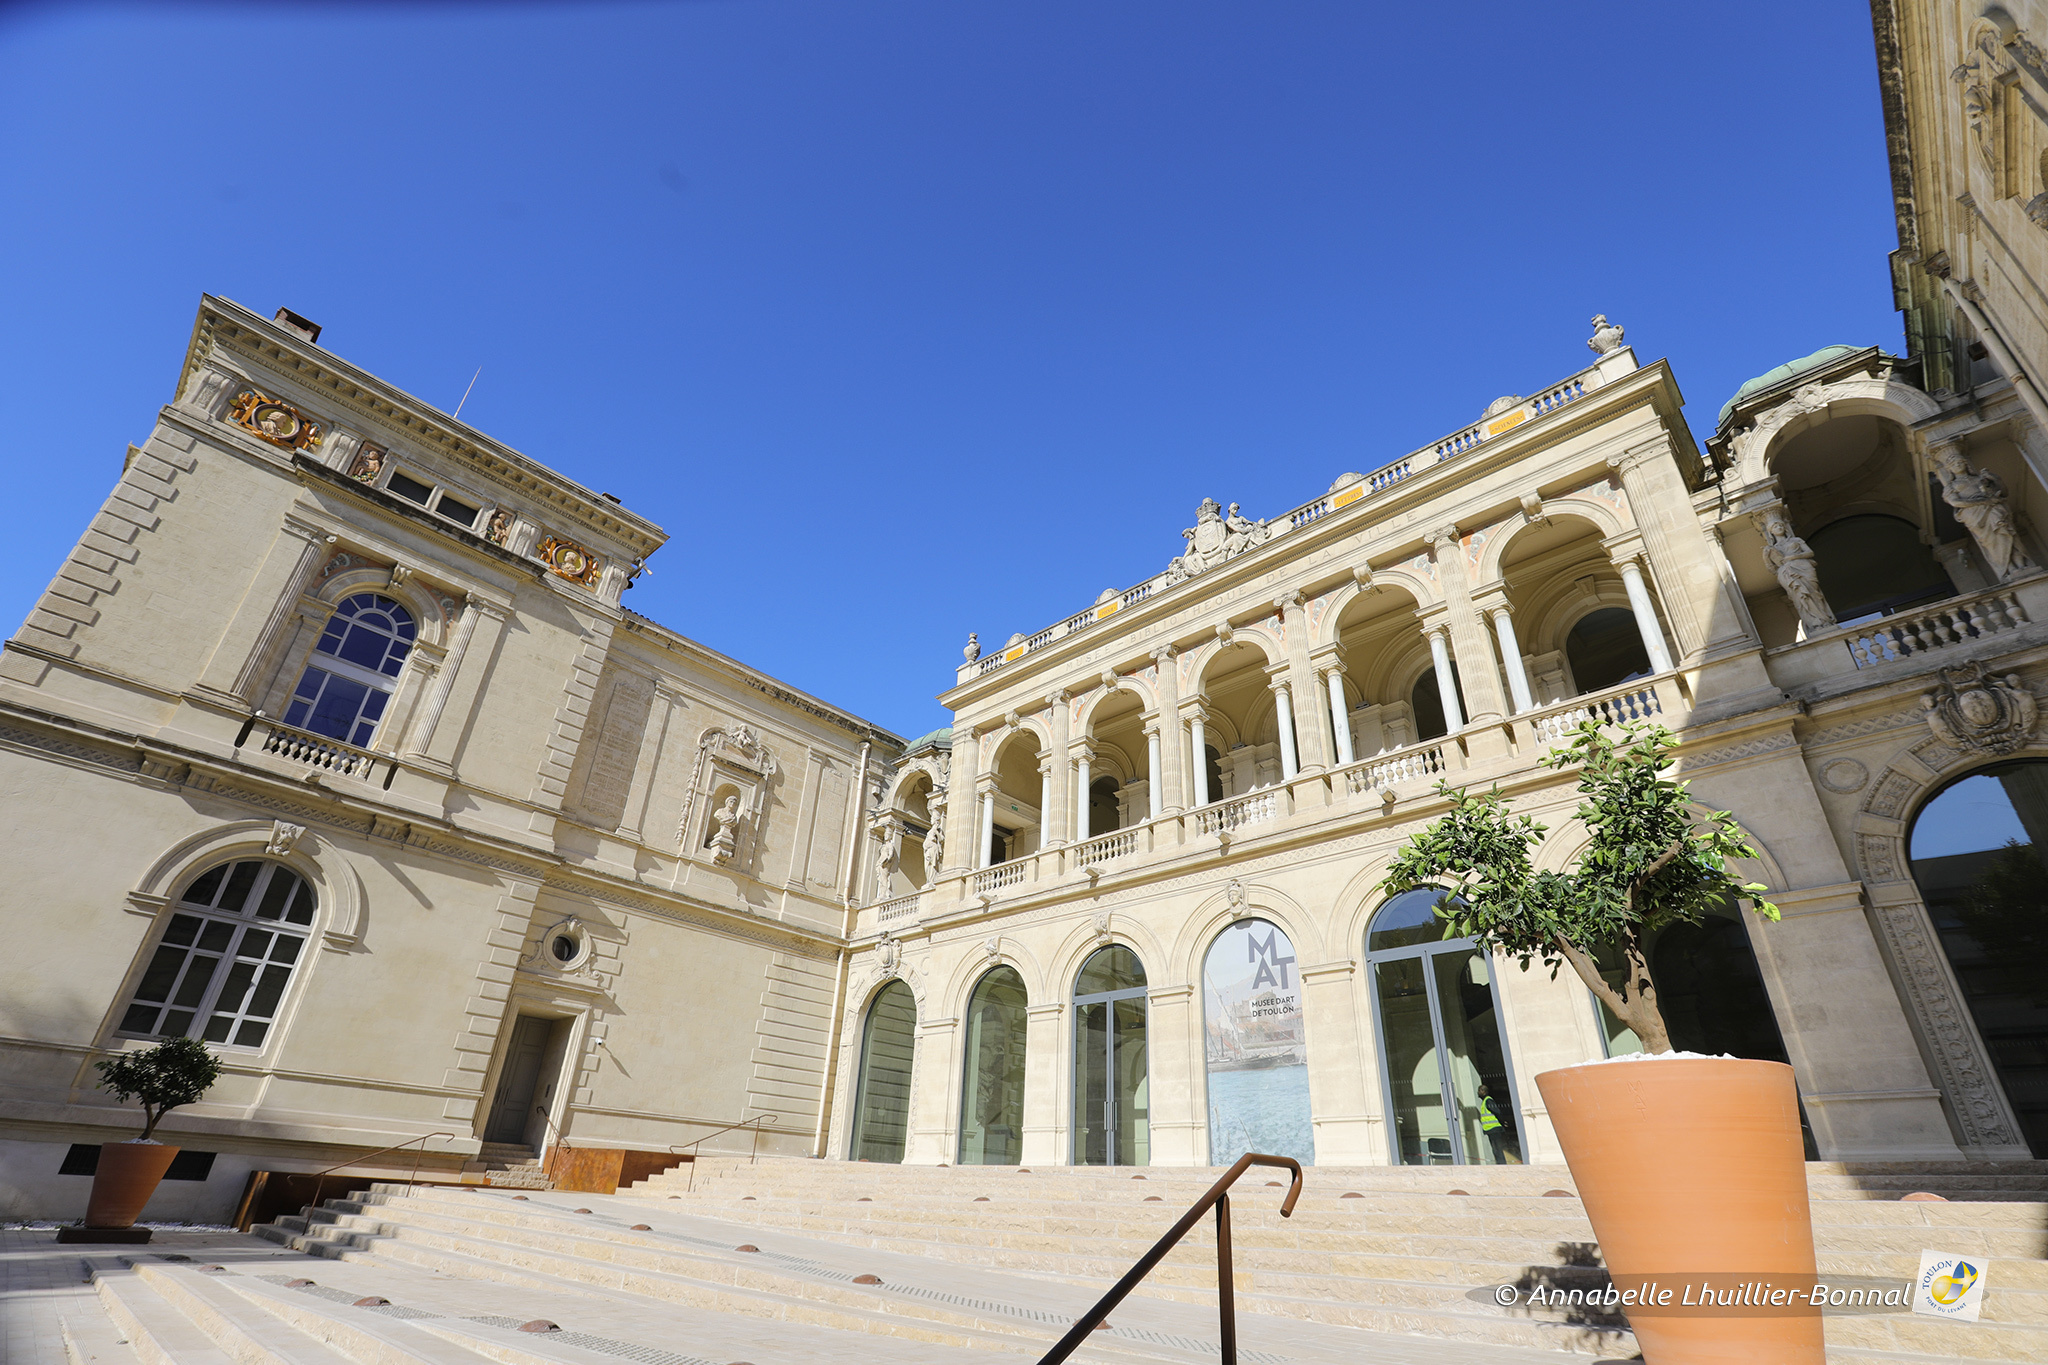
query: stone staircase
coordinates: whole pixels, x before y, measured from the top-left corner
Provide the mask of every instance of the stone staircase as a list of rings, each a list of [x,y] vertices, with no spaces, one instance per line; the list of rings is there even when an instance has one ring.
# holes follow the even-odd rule
[[[375,1185],[236,1238],[85,1260],[106,1320],[67,1322],[73,1365],[485,1365],[715,1365],[857,1360],[925,1365],[991,1350],[1034,1361],[1215,1178],[1206,1169],[920,1168],[791,1160],[704,1158],[695,1172],[669,1171],[616,1196],[449,1186]],[[1235,1187],[1232,1224],[1240,1357],[1248,1365],[1517,1365],[1635,1354],[1624,1325],[1593,1314],[1496,1307],[1493,1286],[1603,1283],[1591,1231],[1563,1167],[1311,1169],[1294,1218],[1277,1217],[1283,1186],[1255,1167]],[[1808,1170],[1824,1275],[1909,1279],[1924,1247],[1971,1253],[1988,1263],[1984,1322],[1969,1325],[1900,1314],[1829,1316],[1829,1359],[1841,1365],[2048,1361],[2048,1163],[1936,1169],[1813,1164]],[[1205,1220],[1074,1358],[1098,1362],[1213,1362],[1217,1357],[1213,1223]],[[1900,1200],[1911,1191],[1939,1192],[1948,1202]],[[538,1319],[561,1330],[521,1331]]]
[[[490,1187],[535,1190],[552,1190],[554,1185],[541,1166],[538,1154],[531,1146],[486,1142],[481,1145],[474,1168],[483,1172]]]

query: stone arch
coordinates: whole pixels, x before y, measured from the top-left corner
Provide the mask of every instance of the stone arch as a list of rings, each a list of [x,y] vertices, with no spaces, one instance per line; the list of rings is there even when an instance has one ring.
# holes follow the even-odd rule
[[[1199,981],[1202,962],[1217,935],[1231,924],[1246,919],[1265,919],[1281,927],[1304,960],[1319,960],[1328,955],[1328,946],[1314,920],[1297,901],[1271,885],[1260,883],[1239,883],[1233,877],[1201,900],[1182,923],[1171,950],[1173,963],[1184,972],[1184,980]],[[1233,915],[1231,885],[1240,884],[1244,897],[1243,907]]]
[[[1088,735],[1094,726],[1096,715],[1101,709],[1120,694],[1127,694],[1136,698],[1141,712],[1156,710],[1157,702],[1155,690],[1139,681],[1138,674],[1121,677],[1116,688],[1099,687],[1081,699],[1072,718],[1071,732],[1078,737]]]
[[[1595,538],[1605,540],[1631,529],[1633,524],[1617,508],[1589,498],[1566,495],[1543,500],[1541,517],[1533,519],[1523,512],[1517,512],[1498,525],[1482,549],[1479,563],[1472,576],[1474,587],[1492,584],[1502,580],[1506,559],[1511,548],[1530,535],[1540,535],[1555,528],[1559,522],[1576,520],[1588,523]]]
[[[367,927],[364,890],[359,873],[335,845],[306,828],[281,821],[248,820],[225,823],[182,840],[159,855],[127,895],[135,910],[153,916],[170,905],[172,897],[185,882],[213,865],[239,858],[259,858],[283,863],[303,878],[319,899],[315,923],[328,947],[358,948]]]
[[[1929,396],[1894,378],[1855,374],[1826,384],[1813,383],[1802,386],[1761,415],[1753,427],[1737,435],[1734,460],[1737,484],[1746,485],[1770,479],[1777,453],[1789,439],[1836,416],[1877,415],[1902,429],[1910,452],[1917,443],[1912,435],[1916,424],[1938,414],[1940,406]]]
[[[1064,934],[1049,956],[1044,980],[1048,989],[1044,999],[1070,1002],[1081,966],[1099,949],[1119,944],[1132,949],[1145,969],[1148,991],[1173,983],[1162,979],[1178,965],[1171,960],[1167,946],[1134,916],[1117,915],[1111,910],[1110,927],[1106,932],[1098,928],[1093,918],[1079,920]]]
[[[1036,752],[1041,755],[1049,752],[1053,747],[1050,726],[1041,715],[1019,716],[1017,722],[981,732],[977,739],[979,747],[974,775],[981,777],[993,775],[1003,747],[1019,736],[1027,734],[1036,741]]]
[[[960,950],[940,981],[934,983],[934,1004],[946,1012],[935,1017],[962,1018],[974,986],[993,968],[1005,965],[1014,968],[1024,982],[1028,1006],[1049,998],[1042,965],[1036,955],[1015,935],[1001,932],[1000,925],[991,925],[994,932],[980,939],[967,939],[952,945]],[[993,940],[997,950],[991,954],[986,947]]]
[[[419,643],[440,647],[445,645],[451,623],[450,613],[443,607],[443,598],[412,576],[397,584],[390,583],[390,570],[376,567],[343,570],[319,582],[309,595],[326,604],[331,611],[349,596],[366,593],[387,597],[401,604],[412,615],[419,630]]]
[[[1389,588],[1403,590],[1412,598],[1418,610],[1441,601],[1441,594],[1434,582],[1412,570],[1405,562],[1383,569],[1369,569],[1370,582],[1362,584],[1356,581],[1341,585],[1330,593],[1330,600],[1311,644],[1312,650],[1340,643],[1344,613],[1359,597]]]

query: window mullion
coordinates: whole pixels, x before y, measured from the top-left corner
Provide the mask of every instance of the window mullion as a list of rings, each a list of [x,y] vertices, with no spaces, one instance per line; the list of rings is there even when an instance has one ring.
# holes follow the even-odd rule
[[[238,922],[236,932],[217,964],[213,979],[201,1001],[195,1008],[194,1021],[187,1036],[200,1038],[213,1013],[220,994],[233,968],[239,949],[250,925]]]

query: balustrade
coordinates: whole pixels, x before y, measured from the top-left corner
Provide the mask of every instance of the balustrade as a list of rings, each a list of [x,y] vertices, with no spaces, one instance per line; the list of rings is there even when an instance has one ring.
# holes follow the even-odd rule
[[[1277,790],[1267,789],[1198,808],[1191,814],[1197,834],[1211,834],[1276,820],[1279,813],[1279,795]]]
[[[274,722],[266,722],[266,735],[261,747],[263,751],[307,766],[350,775],[368,776],[375,759],[369,752],[332,739]]]
[[[1424,746],[1414,746],[1363,761],[1343,770],[1348,794],[1356,795],[1415,779],[1434,776],[1447,771],[1445,747],[1440,742]]]
[[[1116,831],[1095,837],[1076,846],[1073,856],[1074,866],[1081,867],[1106,862],[1138,852],[1141,830],[1134,828]]]
[[[920,893],[915,892],[880,903],[876,908],[878,921],[885,922],[901,918],[914,914],[918,908]]]
[[[1891,617],[1870,625],[1852,628],[1845,641],[1855,666],[1859,669],[1977,639],[2015,631],[2028,621],[2016,596],[2006,589],[1995,589],[1972,598],[1954,600],[1917,613]]]
[[[1583,722],[1592,721],[1604,725],[1618,725],[1637,720],[1648,720],[1663,714],[1665,705],[1657,687],[1652,682],[1637,680],[1604,694],[1576,699],[1528,718],[1532,732],[1539,742],[1554,743],[1565,738]]]
[[[1412,469],[1411,459],[1403,458],[1375,472],[1368,477],[1368,483],[1372,492],[1379,492],[1408,477]]]
[[[983,894],[1022,883],[1025,879],[1028,859],[1016,859],[974,873],[971,882],[973,893]]]
[[[1586,390],[1583,378],[1574,378],[1530,400],[1530,405],[1536,415],[1544,414],[1584,395]]]
[[[1332,510],[1330,501],[1326,496],[1292,513],[1288,517],[1290,529],[1298,529],[1329,514]]]

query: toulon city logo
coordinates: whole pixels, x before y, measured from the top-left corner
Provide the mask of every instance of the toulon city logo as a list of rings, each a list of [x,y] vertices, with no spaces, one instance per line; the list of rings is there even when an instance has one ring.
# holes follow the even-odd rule
[[[1258,965],[1251,989],[1255,990],[1264,985],[1273,985],[1282,990],[1292,990],[1287,969],[1296,963],[1295,956],[1279,956],[1278,931],[1275,927],[1262,944],[1249,929],[1246,935],[1250,961]]]

